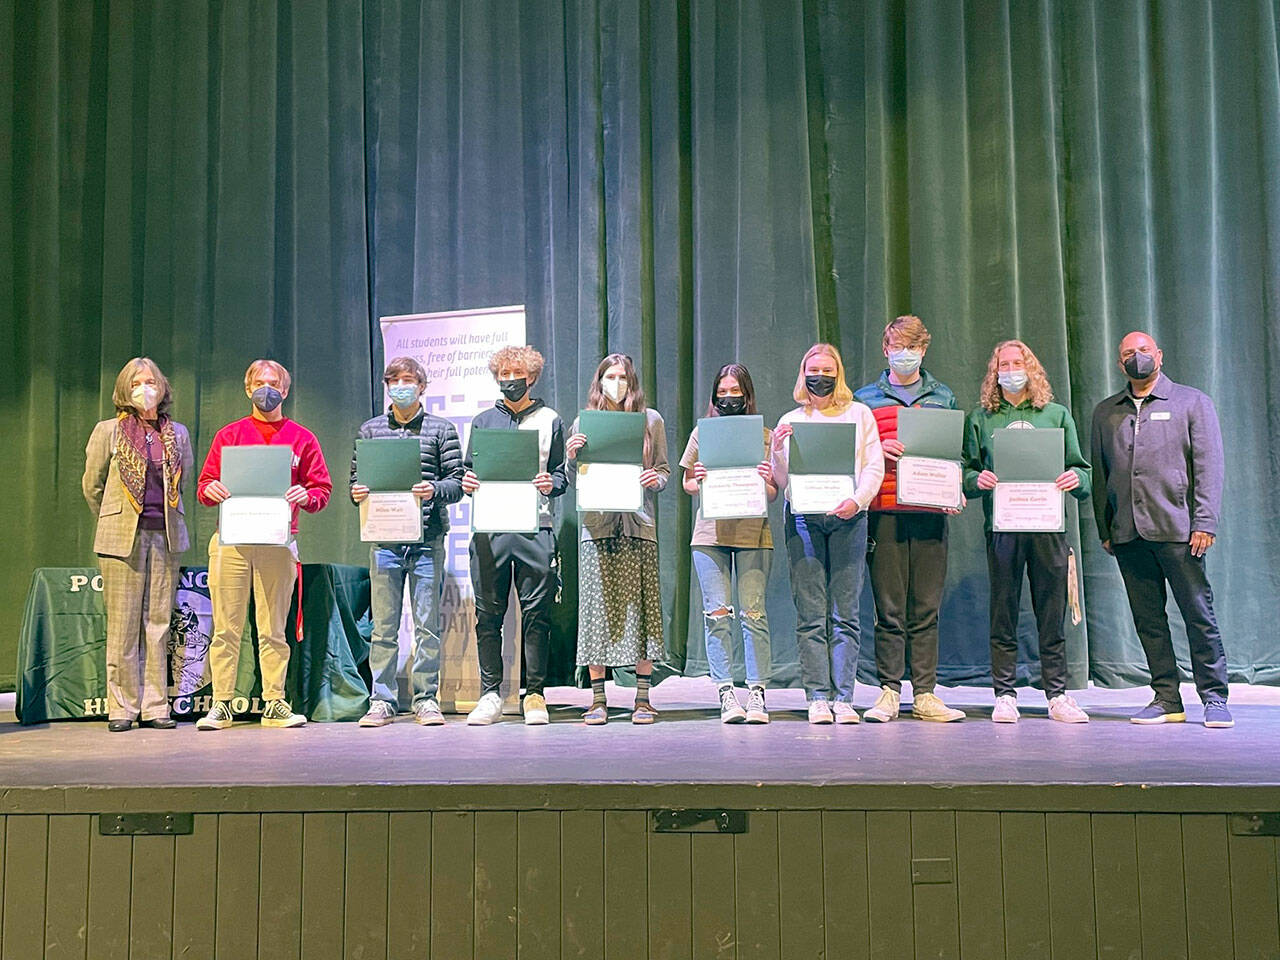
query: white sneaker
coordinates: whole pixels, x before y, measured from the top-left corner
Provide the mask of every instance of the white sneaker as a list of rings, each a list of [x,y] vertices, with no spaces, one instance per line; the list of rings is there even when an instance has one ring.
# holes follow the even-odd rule
[[[809,703],[808,710],[808,722],[812,724],[831,724],[834,718],[830,706],[826,700],[814,700]]]
[[[926,721],[943,722],[951,722],[963,720],[966,716],[962,711],[948,707],[935,693],[930,692],[914,695],[912,714],[915,719]]]
[[[489,725],[501,719],[503,706],[501,697],[495,692],[490,692],[483,695],[469,714],[466,721],[468,725]]]
[[[1072,697],[1066,694],[1053,697],[1049,702],[1048,712],[1051,719],[1066,723],[1086,723],[1090,721],[1087,714]]]
[[[863,718],[869,722],[884,723],[890,722],[899,716],[900,702],[900,693],[887,686],[883,686],[881,692],[872,708],[864,711]]]
[[[529,693],[524,698],[522,704],[525,725],[545,725],[549,723],[549,715],[544,697],[537,693]]]
[[[861,718],[854,708],[850,703],[842,701],[835,701],[832,706],[835,722],[838,724],[855,724],[859,723]]]
[[[997,697],[991,718],[993,722],[1002,723],[1015,723],[1020,719],[1015,696],[1006,694]]]

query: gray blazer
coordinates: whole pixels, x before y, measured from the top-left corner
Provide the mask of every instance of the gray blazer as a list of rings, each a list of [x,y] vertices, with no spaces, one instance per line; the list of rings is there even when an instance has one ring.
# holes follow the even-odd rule
[[[140,516],[129,502],[115,461],[115,438],[116,418],[97,423],[86,446],[86,462],[82,485],[84,496],[97,520],[94,548],[95,554],[124,558],[131,555]],[[177,554],[189,549],[189,538],[185,522],[184,506],[180,496],[177,508],[166,505],[166,538],[170,553]],[[173,424],[181,459],[183,486],[194,470],[194,458],[188,430],[176,420]],[[165,469],[166,487],[169,479],[167,463]]]

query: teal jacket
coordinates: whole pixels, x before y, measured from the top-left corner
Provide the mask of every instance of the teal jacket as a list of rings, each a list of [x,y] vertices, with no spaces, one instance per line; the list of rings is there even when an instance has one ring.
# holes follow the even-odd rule
[[[1083,457],[1074,420],[1069,410],[1061,404],[1050,402],[1039,410],[1025,400],[1015,407],[1002,400],[1000,407],[993,413],[980,406],[967,414],[963,450],[963,485],[966,498],[983,497],[985,531],[990,534],[992,523],[991,496],[977,487],[977,477],[982,471],[992,469],[992,449],[993,431],[1019,422],[1029,424],[1035,428],[1062,428],[1064,436],[1064,463],[1067,468],[1075,471],[1081,483],[1069,493],[1078,500],[1089,498],[1091,490],[1091,466]]]

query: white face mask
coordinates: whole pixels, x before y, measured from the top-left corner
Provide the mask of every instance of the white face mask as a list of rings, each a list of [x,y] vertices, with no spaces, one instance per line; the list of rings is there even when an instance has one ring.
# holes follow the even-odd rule
[[[155,408],[159,398],[159,391],[154,385],[142,384],[132,388],[130,398],[135,408],[141,412]]]
[[[614,403],[620,403],[626,392],[626,387],[625,380],[620,379],[606,378],[601,381],[601,387],[604,394]]]
[[[891,369],[900,376],[912,376],[919,368],[921,364],[923,353],[919,351],[910,349],[889,350],[887,357]]]
[[[1028,377],[1025,371],[1019,370],[1011,370],[1013,371],[999,372],[997,378],[1000,386],[1007,392],[1016,394],[1021,392],[1027,385],[1028,381]]]

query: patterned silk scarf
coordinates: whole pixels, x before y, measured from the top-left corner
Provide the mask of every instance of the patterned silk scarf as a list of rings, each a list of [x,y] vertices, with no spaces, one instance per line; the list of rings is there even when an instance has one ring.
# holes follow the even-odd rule
[[[148,461],[146,437],[146,428],[139,417],[130,413],[119,413],[117,425],[115,451],[118,470],[128,498],[135,511],[141,514],[145,492]],[[180,498],[181,462],[176,443],[176,435],[170,418],[161,417],[158,430],[164,449],[167,468],[166,500],[169,506],[176,509]]]

